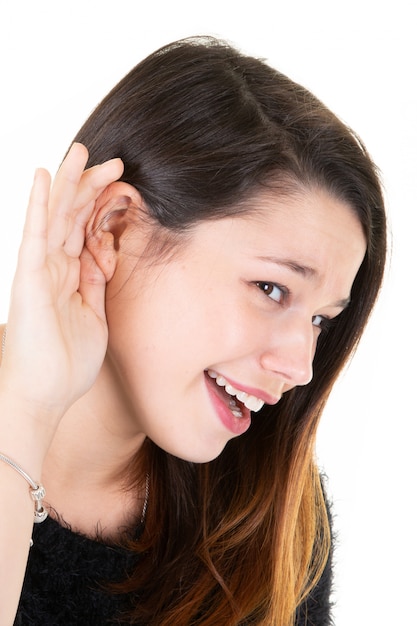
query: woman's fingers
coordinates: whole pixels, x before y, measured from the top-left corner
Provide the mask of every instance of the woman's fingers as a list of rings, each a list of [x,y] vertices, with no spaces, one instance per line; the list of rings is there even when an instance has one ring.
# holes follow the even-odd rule
[[[76,198],[74,202],[74,212],[73,217],[68,224],[68,232],[64,246],[64,250],[69,256],[78,257],[81,253],[85,240],[85,232],[86,226],[94,208],[96,200],[109,184],[120,178],[123,172],[123,164],[121,159],[117,158],[108,161],[102,164],[91,168],[83,173],[79,184]]]
[[[82,144],[74,143],[71,147],[66,157],[62,163],[56,175],[50,194],[49,207],[48,250],[52,252],[63,246],[68,236],[71,222],[74,211],[74,204],[77,196],[78,188],[84,169],[88,159],[88,151]]]
[[[120,178],[123,171],[123,163],[118,157],[84,171],[88,156],[88,150],[81,144],[75,143],[70,149],[59,170],[51,188],[51,177],[45,169],[36,170],[27,210],[21,253],[31,259],[31,269],[35,269],[35,263],[43,264],[47,252],[54,252],[63,248],[65,253],[72,257],[79,257],[84,246],[86,226],[98,197],[110,183]]]
[[[19,259],[26,271],[31,270],[36,270],[44,264],[47,246],[48,226],[48,210],[49,192],[51,179],[49,173],[43,169],[37,169],[35,174],[27,209],[22,240],[19,253]]]
[[[46,170],[40,169],[36,171],[28,205],[23,237],[19,255],[19,264],[14,285],[16,290],[32,283],[36,272],[41,272],[38,276],[47,268],[48,281],[52,279],[53,288],[47,299],[53,296],[58,303],[66,302],[77,289],[86,303],[104,320],[104,296],[105,282],[104,277],[92,258],[84,248],[87,223],[93,212],[97,199],[110,183],[120,178],[123,171],[123,162],[119,159],[114,159],[84,171],[85,162],[88,158],[88,153],[85,147],[74,143],[64,161],[51,188],[51,178]],[[74,277],[75,261],[77,261],[77,275]]]
[[[85,228],[93,210],[96,200],[108,185],[118,179],[123,174],[123,164],[120,158],[113,159],[84,171],[88,158],[88,151],[82,144],[73,143],[56,176],[51,191],[49,203],[49,225],[48,250],[52,252],[63,247],[66,254],[72,257],[79,257],[83,248],[85,237]]]
[[[79,259],[84,247],[87,223],[93,212],[97,199],[110,183],[120,178],[123,171],[122,159],[115,158],[84,171],[84,167],[89,155],[87,150],[82,144],[74,144],[61,165],[51,189],[51,177],[46,170],[40,168],[36,171],[28,205],[23,237],[19,255],[20,261],[19,266],[23,271],[22,277],[43,268],[48,261],[51,270],[61,266],[63,279],[68,283],[68,272],[63,269],[62,261]],[[86,284],[97,284],[96,277],[88,272]],[[56,272],[51,273],[57,278]],[[78,285],[78,280],[74,282]]]
[[[85,206],[91,201],[95,201],[100,194],[110,183],[115,181],[121,177],[124,167],[121,158],[114,158],[103,163],[92,167],[84,172],[78,186],[77,195],[75,201],[75,208],[78,210]]]

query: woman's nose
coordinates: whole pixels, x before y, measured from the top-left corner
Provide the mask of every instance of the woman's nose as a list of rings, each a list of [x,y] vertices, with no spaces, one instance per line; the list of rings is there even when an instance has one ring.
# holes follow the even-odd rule
[[[310,382],[313,376],[313,363],[316,341],[315,331],[312,323],[293,319],[295,320],[287,320],[285,324],[280,324],[271,334],[269,344],[265,346],[260,358],[260,362],[263,369],[273,372],[291,387],[306,385]]]

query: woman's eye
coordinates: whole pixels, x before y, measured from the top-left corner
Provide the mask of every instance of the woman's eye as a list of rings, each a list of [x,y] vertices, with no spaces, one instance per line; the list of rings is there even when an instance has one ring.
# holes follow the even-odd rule
[[[273,300],[277,302],[281,302],[285,298],[287,294],[286,289],[275,284],[267,282],[257,281],[256,284],[263,293],[267,296]]]
[[[317,315],[313,317],[312,320],[313,325],[317,327],[322,328],[323,322],[327,319],[320,315]]]
[[[318,327],[321,331],[325,331],[329,330],[329,329],[334,321],[334,320],[321,315],[317,315],[312,318],[313,327],[314,326]]]

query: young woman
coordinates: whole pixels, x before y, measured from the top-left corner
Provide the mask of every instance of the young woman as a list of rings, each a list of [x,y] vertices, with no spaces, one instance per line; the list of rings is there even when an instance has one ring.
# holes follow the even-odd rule
[[[385,220],[381,190],[375,168],[360,140],[309,92],[259,60],[242,55],[221,41],[198,37],[161,48],[133,69],[104,99],[79,132],[52,185],[46,170],[36,172],[12,294],[7,331],[3,327],[3,359],[0,371],[0,490],[3,506],[1,521],[0,624],[112,624],[234,626],[245,624],[326,626],[331,620],[329,609],[331,536],[325,498],[313,451],[318,421],[334,381],[356,347],[381,285],[385,255]]]

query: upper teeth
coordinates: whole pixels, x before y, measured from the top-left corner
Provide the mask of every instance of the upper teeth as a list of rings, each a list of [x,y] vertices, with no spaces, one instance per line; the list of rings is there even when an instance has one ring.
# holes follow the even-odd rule
[[[256,412],[260,410],[263,406],[264,402],[260,399],[243,391],[235,389],[224,377],[211,370],[206,371],[210,377],[216,380],[217,385],[224,387],[227,393],[232,396],[236,396],[238,400],[242,402],[250,411]]]

